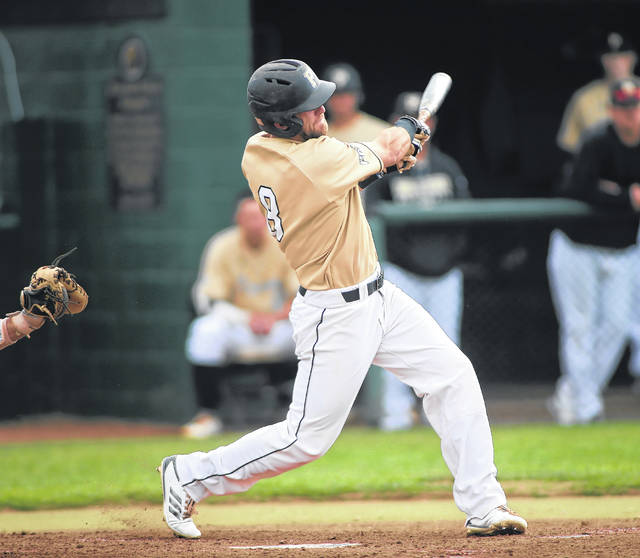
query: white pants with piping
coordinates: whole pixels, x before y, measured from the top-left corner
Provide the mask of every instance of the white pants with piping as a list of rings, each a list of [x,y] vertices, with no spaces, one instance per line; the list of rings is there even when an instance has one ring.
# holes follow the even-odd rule
[[[463,302],[463,275],[461,270],[456,268],[439,277],[421,277],[391,263],[384,263],[385,277],[406,293],[427,310],[456,345],[460,346]],[[412,413],[416,398],[410,387],[397,379],[395,375],[384,370],[381,375],[381,415],[378,425],[385,430],[396,430],[410,428],[413,424]]]
[[[505,495],[496,478],[492,438],[481,389],[471,362],[443,331],[424,308],[387,280],[381,289],[367,296],[366,284],[369,278],[357,286],[361,294],[360,300],[346,303],[337,291],[310,291],[295,298],[290,315],[299,363],[291,404],[285,420],[256,430],[227,445],[208,452],[197,452],[177,457],[178,474],[185,489],[197,502],[212,494],[221,495],[245,491],[261,479],[277,475],[315,460],[327,452],[341,432],[357,394],[372,363],[389,370],[423,397],[423,405],[427,418],[441,440],[442,455],[454,478],[453,495],[457,507],[468,516],[483,516],[495,507],[506,503]]]

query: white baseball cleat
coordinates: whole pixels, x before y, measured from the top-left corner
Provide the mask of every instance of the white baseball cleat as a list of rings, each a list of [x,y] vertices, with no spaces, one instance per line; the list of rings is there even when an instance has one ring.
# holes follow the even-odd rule
[[[187,538],[199,538],[201,533],[195,525],[191,517],[195,507],[195,501],[185,492],[180,483],[176,465],[176,456],[170,456],[164,458],[161,464],[157,469],[162,474],[163,502],[163,512],[166,523],[176,536]]]
[[[527,528],[527,522],[521,517],[517,515],[506,506],[502,505],[493,509],[482,518],[471,517],[466,521],[465,526],[467,530],[467,535],[484,536],[509,534],[521,534],[525,532]]]

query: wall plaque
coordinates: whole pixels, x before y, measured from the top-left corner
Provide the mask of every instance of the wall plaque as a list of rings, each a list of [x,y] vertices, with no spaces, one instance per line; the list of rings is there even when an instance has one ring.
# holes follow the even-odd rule
[[[118,210],[151,210],[159,207],[162,203],[165,151],[164,83],[161,77],[147,74],[149,58],[145,43],[141,38],[133,36],[125,40],[118,50],[118,75],[108,82],[105,92],[107,109],[106,128],[108,177],[112,207]]]

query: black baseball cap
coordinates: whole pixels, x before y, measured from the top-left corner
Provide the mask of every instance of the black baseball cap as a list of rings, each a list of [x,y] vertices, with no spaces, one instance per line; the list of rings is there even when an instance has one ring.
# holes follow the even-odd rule
[[[610,32],[607,33],[601,48],[601,54],[613,54],[630,53],[635,52],[635,48],[629,38],[618,32]]]
[[[610,101],[613,106],[624,107],[633,107],[640,104],[640,80],[633,78],[624,78],[613,83],[610,88]]]
[[[400,115],[407,114],[416,117],[418,116],[420,102],[421,100],[421,93],[418,91],[406,91],[399,94],[394,102],[393,113],[395,115]]]
[[[324,71],[322,76],[324,80],[332,82],[336,85],[335,94],[346,93],[352,93],[361,94],[363,91],[363,87],[360,74],[353,65],[345,62],[330,64]]]

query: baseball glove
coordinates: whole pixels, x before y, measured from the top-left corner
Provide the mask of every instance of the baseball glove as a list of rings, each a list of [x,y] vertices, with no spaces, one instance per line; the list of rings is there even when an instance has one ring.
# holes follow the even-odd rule
[[[29,285],[22,289],[20,296],[20,302],[23,309],[30,314],[45,317],[57,324],[57,319],[66,314],[75,314],[84,310],[88,302],[88,296],[85,291],[77,282],[74,275],[58,265],[62,259],[77,249],[74,248],[68,252],[59,256],[49,265],[38,268],[32,275]]]

